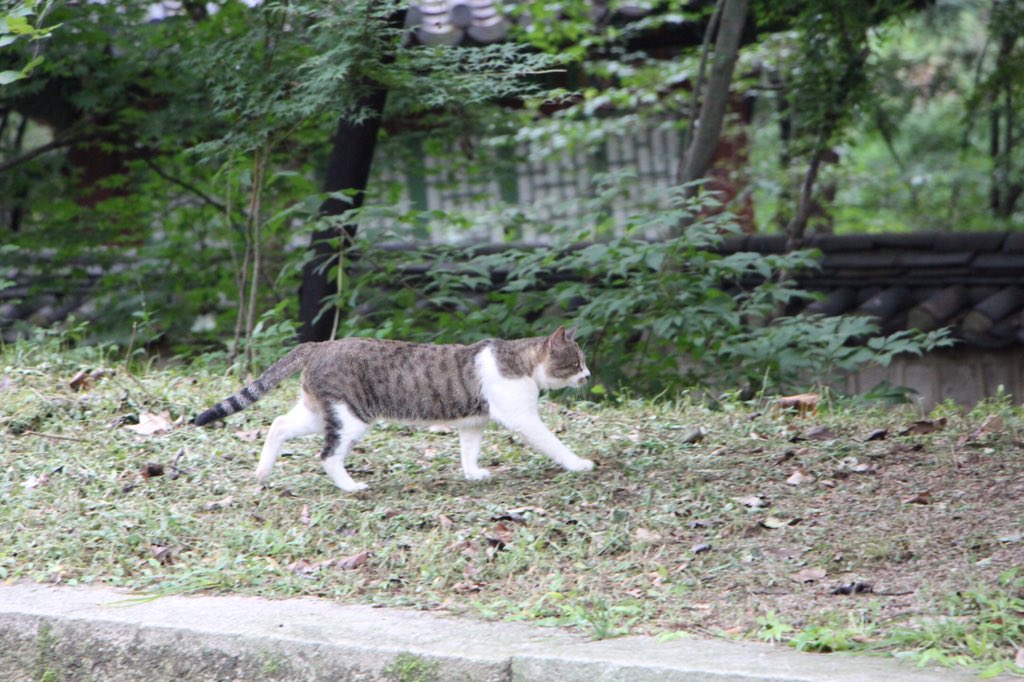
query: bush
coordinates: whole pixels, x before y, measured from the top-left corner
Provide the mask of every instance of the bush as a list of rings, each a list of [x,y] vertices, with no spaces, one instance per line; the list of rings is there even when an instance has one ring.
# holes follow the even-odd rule
[[[541,249],[511,249],[497,254],[475,255],[465,250],[419,249],[397,253],[375,248],[366,238],[359,242],[357,272],[338,299],[345,312],[339,335],[389,336],[443,342],[465,342],[492,336],[516,337],[549,333],[553,327],[571,320],[579,329],[596,382],[593,391],[626,389],[646,395],[671,394],[694,387],[716,390],[783,390],[823,383],[866,362],[888,363],[896,354],[921,351],[951,343],[944,331],[928,333],[904,332],[879,337],[876,323],[866,317],[785,316],[783,311],[814,296],[797,288],[791,275],[816,265],[816,253],[808,250],[786,254],[718,253],[716,249],[726,235],[738,230],[726,213],[700,218],[707,201],[686,202],[681,188],[672,188],[664,198],[668,209],[632,216],[625,235],[580,247],[563,236],[563,244]],[[632,236],[679,225],[687,226],[663,241],[648,241]]]

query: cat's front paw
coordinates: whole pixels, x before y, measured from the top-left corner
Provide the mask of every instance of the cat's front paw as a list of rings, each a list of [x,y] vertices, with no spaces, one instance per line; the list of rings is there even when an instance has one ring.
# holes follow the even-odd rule
[[[467,480],[472,480],[476,481],[485,480],[491,477],[491,473],[488,469],[478,468],[479,469],[467,470],[464,471],[464,475]]]
[[[591,471],[595,466],[594,462],[591,460],[580,458],[575,459],[564,466],[568,471],[577,472],[582,472]]]
[[[364,490],[366,490],[369,486],[365,483],[352,481],[346,483],[338,484],[338,487],[344,491],[350,493],[358,492]]]
[[[260,485],[266,485],[268,482],[271,475],[272,470],[271,466],[265,469],[261,467],[255,471],[255,477],[257,481]]]

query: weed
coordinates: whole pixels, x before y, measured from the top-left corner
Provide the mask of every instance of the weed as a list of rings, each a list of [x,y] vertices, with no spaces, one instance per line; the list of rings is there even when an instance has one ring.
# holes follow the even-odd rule
[[[763,616],[759,616],[756,620],[759,627],[756,633],[756,638],[772,643],[776,643],[784,641],[788,638],[789,633],[794,629],[790,624],[782,620],[776,612],[770,611]]]
[[[406,653],[398,655],[386,668],[384,672],[387,677],[395,682],[431,682],[438,679],[437,672],[438,665],[419,656]]]
[[[1013,663],[1015,654],[1024,642],[1024,574],[1017,566],[1000,573],[996,586],[966,590],[946,598],[946,613],[926,619],[919,619],[910,626],[896,629],[888,637],[887,644],[912,656],[922,665],[933,662],[948,666],[976,666],[983,663],[983,674],[992,676],[1006,672],[1024,674],[1024,670]]]

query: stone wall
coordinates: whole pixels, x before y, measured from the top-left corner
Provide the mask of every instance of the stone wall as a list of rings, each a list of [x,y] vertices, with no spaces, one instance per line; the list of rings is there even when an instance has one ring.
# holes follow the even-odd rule
[[[950,399],[965,407],[971,407],[984,398],[996,395],[999,387],[1012,396],[1016,405],[1024,401],[1024,352],[1019,348],[992,350],[972,348],[934,350],[921,357],[910,355],[894,360],[889,367],[868,366],[847,378],[847,390],[853,393],[866,393],[884,380],[895,386],[906,386],[918,392],[913,398],[924,410],[929,410],[940,402]]]

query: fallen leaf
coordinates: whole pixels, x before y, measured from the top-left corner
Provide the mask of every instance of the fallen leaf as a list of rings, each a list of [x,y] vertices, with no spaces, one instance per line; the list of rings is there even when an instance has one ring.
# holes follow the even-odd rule
[[[140,473],[144,479],[157,476],[162,476],[164,473],[164,465],[157,462],[147,462],[142,468]]]
[[[344,570],[353,570],[365,564],[371,554],[367,551],[363,551],[356,554],[341,559],[338,563],[338,567]]]
[[[445,434],[454,432],[454,429],[452,427],[441,425],[432,425],[427,428],[427,431],[430,433]]]
[[[754,509],[764,508],[770,506],[770,502],[764,498],[758,495],[748,495],[750,496],[735,497],[731,499],[747,507]]]
[[[1018,648],[1018,649],[1014,658],[1014,665],[1020,668],[1024,669],[1024,645]]]
[[[806,393],[787,396],[779,397],[777,404],[780,409],[795,409],[802,416],[816,412],[820,401],[820,395],[815,393]]]
[[[317,562],[312,562],[306,559],[299,559],[287,566],[287,569],[300,575],[306,576],[310,576],[320,570],[328,568],[335,563],[335,559],[328,559]]]
[[[1002,430],[1004,427],[1004,421],[1002,415],[989,415],[972,435],[976,438],[978,438],[986,434]]]
[[[508,514],[517,514],[524,515],[530,513],[536,514],[542,516],[546,514],[547,510],[541,507],[526,506],[509,510]]]
[[[642,527],[638,527],[634,532],[634,538],[637,543],[641,545],[651,545],[661,543],[663,539],[662,535],[658,533]]]
[[[527,521],[526,517],[521,513],[515,510],[510,510],[509,512],[491,518],[492,521],[511,521],[515,523],[525,524]]]
[[[139,413],[139,424],[123,426],[126,429],[132,431],[140,435],[152,435],[165,432],[170,431],[172,427],[169,412],[165,411],[158,414],[147,412]]]
[[[161,565],[171,565],[177,556],[182,550],[182,546],[178,544],[168,546],[154,545],[150,547],[152,557],[158,561]]]
[[[499,522],[491,529],[485,533],[485,539],[491,546],[502,550],[512,539],[514,531],[504,523]]]
[[[899,432],[899,435],[903,436],[910,435],[923,435],[931,433],[944,428],[947,422],[946,418],[944,417],[935,420],[917,420]]]
[[[805,568],[795,573],[790,575],[790,579],[800,583],[804,583],[815,582],[822,579],[827,575],[827,570],[820,568]]]
[[[921,491],[903,500],[903,503],[908,504],[912,504],[927,505],[931,503],[931,495],[929,491]]]
[[[866,442],[881,440],[885,439],[888,435],[888,429],[883,428],[874,430],[867,435],[863,440]]]
[[[691,546],[691,552],[697,554],[707,552],[711,550],[712,546],[708,543],[699,543]]]
[[[287,569],[293,572],[303,575],[308,575],[312,573],[312,563],[304,559],[300,559],[288,564]]]
[[[997,541],[1003,543],[1016,543],[1024,541],[1024,533],[1017,533],[1003,536],[997,538]]]
[[[684,444],[689,444],[698,442],[704,439],[707,434],[707,430],[703,427],[697,427],[690,430],[681,437],[680,442]]]
[[[483,589],[483,584],[475,581],[460,581],[452,586],[452,591],[458,594],[470,593],[475,592],[479,592]]]
[[[802,470],[796,469],[786,480],[787,485],[798,486],[807,483],[813,483],[816,479],[814,476]]]
[[[207,502],[204,505],[204,511],[216,511],[225,509],[229,507],[233,504],[234,500],[233,496],[228,495],[220,500]]]
[[[800,518],[783,519],[773,516],[767,516],[759,522],[760,525],[769,529],[775,529],[790,526],[794,526],[800,523],[802,519]]]
[[[249,431],[244,430],[236,431],[235,436],[244,441],[249,442],[255,442],[260,439],[261,431],[260,427]]]
[[[783,560],[798,560],[812,548],[804,546],[783,546],[773,545],[764,548],[766,555]]]
[[[1005,427],[1002,415],[989,415],[975,431],[968,435],[961,436],[957,442],[957,446],[961,447],[969,442],[979,440],[988,434],[1000,431]]]
[[[784,453],[775,460],[775,464],[782,464],[789,460],[795,458],[797,453],[792,449],[788,449],[783,452]]]
[[[873,585],[869,583],[856,581],[844,584],[837,587],[831,591],[831,594],[836,595],[848,595],[860,593],[873,593]]]
[[[92,385],[90,373],[86,370],[81,370],[75,374],[69,382],[69,387],[73,390],[77,391],[89,388]]]
[[[423,447],[422,454],[426,459],[431,460],[438,456],[439,452],[436,448],[430,447]]]
[[[311,517],[308,504],[303,504],[300,513],[300,524],[308,526],[311,522]]]
[[[830,429],[823,425],[817,425],[812,427],[806,432],[805,437],[811,440],[825,441],[834,439],[838,436]]]
[[[865,462],[860,462],[853,465],[849,470],[854,473],[866,474],[875,473],[877,470],[871,465]]]
[[[448,530],[452,528],[454,524],[453,520],[448,516],[444,514],[439,514],[439,521],[440,525],[443,529]]]
[[[46,484],[49,480],[49,475],[45,472],[38,475],[31,475],[21,483],[22,487],[29,489],[33,489]]]

